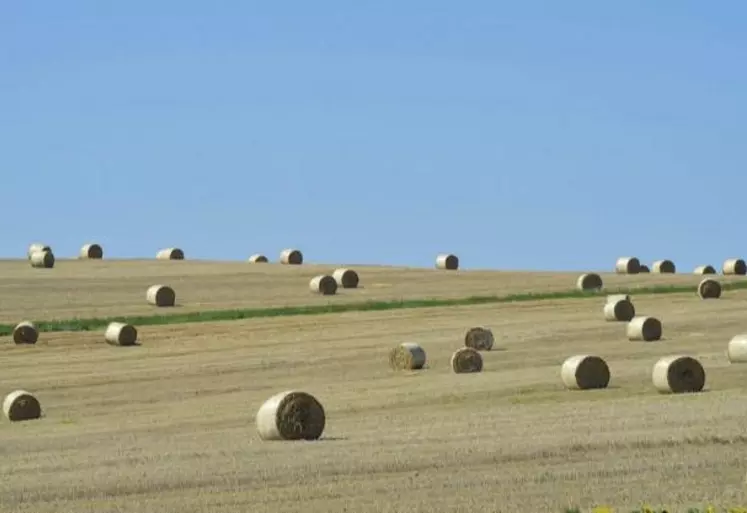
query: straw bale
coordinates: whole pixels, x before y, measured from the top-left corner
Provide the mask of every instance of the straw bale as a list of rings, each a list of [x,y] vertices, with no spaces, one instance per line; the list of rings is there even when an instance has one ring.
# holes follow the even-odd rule
[[[7,395],[4,399],[3,404],[3,414],[12,422],[37,419],[41,417],[41,408],[40,403],[34,395],[24,390],[16,390]]]
[[[34,344],[38,341],[39,335],[39,330],[31,321],[22,321],[14,327],[12,335],[15,344]]]
[[[280,263],[287,265],[301,265],[303,262],[303,254],[298,249],[284,249],[280,254]]]
[[[103,249],[101,245],[94,243],[88,243],[83,245],[80,251],[79,258],[82,259],[103,259]]]
[[[569,389],[585,390],[590,389],[602,389],[608,386],[611,376],[609,368],[607,364],[601,357],[590,355],[576,355],[566,359],[562,365],[561,370],[561,378],[564,385]]]
[[[157,284],[147,288],[146,298],[148,303],[160,307],[170,307],[175,305],[176,298],[174,289],[166,285]]]
[[[336,281],[339,286],[343,288],[357,288],[359,284],[359,276],[357,272],[351,269],[343,268],[339,268],[334,271],[332,276]]]
[[[477,373],[482,371],[483,367],[483,359],[481,354],[475,349],[468,347],[463,347],[454,352],[451,358],[451,364],[452,370],[456,373]]]
[[[662,333],[662,325],[661,321],[653,317],[647,316],[640,316],[638,317],[634,317],[627,325],[626,330],[627,338],[631,341],[656,341],[661,339]]]
[[[665,274],[672,274],[676,272],[676,268],[674,263],[670,260],[662,259],[664,260],[658,260],[654,262],[652,267],[654,273]]]
[[[692,393],[702,391],[705,385],[706,377],[704,369],[701,363],[695,358],[688,356],[666,356],[658,360],[653,369],[652,376],[653,385],[660,393]]]
[[[418,370],[424,367],[426,360],[426,354],[422,347],[414,343],[403,343],[389,351],[389,357],[390,367],[396,370]]]
[[[625,299],[621,299],[616,301],[608,301],[605,305],[603,310],[605,321],[621,321],[628,322],[635,317],[635,307],[631,301]]]
[[[37,251],[32,253],[30,257],[30,263],[32,267],[37,268],[45,268],[50,269],[54,267],[56,260],[54,254],[50,251]]]
[[[257,413],[255,421],[259,436],[262,440],[277,441],[316,440],[322,436],[326,423],[326,416],[323,406],[315,397],[308,393],[300,391],[286,391],[272,396],[262,404]]]
[[[735,258],[731,259],[728,259],[724,262],[722,267],[722,271],[724,275],[743,275],[747,274],[747,265],[743,259]]]
[[[260,254],[255,254],[249,257],[249,262],[252,263],[267,263],[269,262],[268,258],[264,255]]]
[[[580,275],[577,280],[576,287],[578,290],[585,291],[597,291],[602,289],[603,285],[602,278],[598,274],[594,273],[586,273]]]
[[[457,270],[459,266],[459,259],[456,255],[450,254],[439,254],[436,259],[436,268],[444,270]]]
[[[492,332],[489,328],[481,327],[472,327],[466,332],[464,342],[466,347],[472,348],[481,351],[489,351],[493,348],[494,342],[494,336]]]
[[[107,343],[111,345],[126,346],[131,346],[136,344],[138,335],[137,329],[132,325],[120,322],[113,322],[108,325],[104,336]]]
[[[159,251],[156,256],[156,259],[161,260],[185,260],[185,255],[183,250],[178,248],[166,248]]]
[[[640,267],[641,265],[640,260],[636,257],[619,257],[616,262],[615,269],[616,273],[621,274],[638,274],[640,271]]]
[[[338,286],[337,283],[333,277],[328,275],[319,275],[314,277],[310,280],[309,287],[312,292],[324,295],[332,295],[336,294]]]
[[[722,286],[716,279],[706,278],[701,281],[698,286],[698,294],[701,299],[717,299],[721,297],[722,291]]]

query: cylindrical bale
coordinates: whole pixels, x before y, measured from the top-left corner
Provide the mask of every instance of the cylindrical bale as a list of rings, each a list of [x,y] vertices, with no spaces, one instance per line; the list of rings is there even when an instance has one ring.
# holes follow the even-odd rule
[[[576,286],[578,290],[585,291],[598,291],[603,287],[603,283],[602,279],[598,274],[594,273],[586,273],[580,275],[577,280]]]
[[[489,351],[493,348],[494,342],[494,335],[490,329],[482,327],[472,327],[466,332],[464,342],[466,347],[481,351]]]
[[[702,265],[696,267],[693,272],[697,275],[716,274],[716,270],[713,266],[709,265]]]
[[[136,345],[138,335],[137,330],[135,327],[129,324],[120,322],[112,322],[107,327],[105,334],[105,340],[109,345],[128,346]]]
[[[621,274],[636,274],[640,272],[640,268],[641,264],[639,259],[635,257],[619,257],[616,262],[615,269],[616,273]]]
[[[31,321],[22,321],[14,327],[12,336],[15,344],[34,344],[38,341],[39,335],[38,329]]]
[[[647,265],[643,264],[641,264],[639,268],[639,274],[648,273],[650,273],[650,269]]]
[[[483,368],[483,359],[480,353],[475,349],[467,347],[463,347],[454,352],[451,358],[451,364],[452,370],[456,373],[474,373],[481,372]]]
[[[436,259],[436,268],[444,270],[457,270],[459,267],[459,259],[456,255],[450,254],[439,254]]]
[[[627,324],[626,331],[627,338],[631,341],[656,341],[661,338],[663,329],[661,321],[653,317],[647,316],[642,316],[638,317],[635,317]]]
[[[652,374],[652,379],[654,387],[661,393],[690,393],[702,391],[705,385],[706,376],[702,364],[696,359],[691,356],[667,356],[660,359],[654,366]]]
[[[747,362],[747,333],[743,333],[735,336],[729,341],[727,349],[727,356],[730,362],[735,363],[742,363]]]
[[[259,254],[255,254],[249,257],[249,262],[252,263],[268,263],[268,259],[265,255]]]
[[[172,288],[166,285],[157,284],[152,286],[147,289],[146,298],[148,303],[160,307],[165,307],[174,306],[176,297],[175,292]]]
[[[561,370],[561,378],[564,385],[569,389],[585,390],[592,389],[602,389],[608,386],[611,376],[610,370],[607,364],[601,357],[590,355],[576,355],[566,359],[562,365]]]
[[[402,343],[390,351],[389,358],[390,367],[396,370],[418,370],[424,367],[426,360],[426,354],[423,348],[414,343]]]
[[[316,440],[320,438],[324,430],[326,422],[326,417],[324,409],[320,402],[312,395],[302,391],[285,391],[271,397],[262,404],[256,415],[256,426],[261,440],[279,440],[284,441],[307,440]]]
[[[103,259],[103,249],[101,245],[94,243],[89,243],[82,246],[79,256],[80,259]]]
[[[631,301],[631,298],[629,294],[611,294],[607,296],[606,302],[608,303],[623,300],[627,301]]]
[[[30,261],[31,266],[35,268],[53,268],[55,264],[55,257],[51,251],[37,251],[31,254]]]
[[[728,259],[724,262],[722,267],[722,271],[724,275],[743,275],[747,274],[747,265],[743,259],[736,258],[734,259]]]
[[[338,286],[337,283],[333,277],[328,275],[319,275],[312,278],[309,285],[310,289],[312,292],[324,295],[332,295],[336,294]]]
[[[41,417],[41,405],[37,398],[27,391],[21,390],[17,390],[7,395],[3,402],[3,414],[11,421],[23,421],[37,419]]]
[[[156,259],[161,260],[185,260],[185,255],[183,250],[179,248],[166,248],[159,251],[156,256]]]
[[[302,252],[296,249],[284,249],[280,254],[280,263],[286,265],[301,265],[303,262],[303,256]]]
[[[635,308],[632,302],[624,299],[622,299],[615,301],[608,301],[605,305],[603,310],[605,321],[621,321],[628,322],[635,317]]]
[[[340,287],[345,288],[357,288],[359,284],[359,277],[356,271],[349,269],[345,268],[335,269],[332,276]]]
[[[662,259],[663,260],[658,260],[654,262],[652,267],[654,273],[665,274],[672,274],[676,272],[676,268],[674,263],[670,260]]]
[[[27,258],[30,259],[32,254],[36,252],[47,251],[52,253],[52,248],[48,245],[40,243],[33,243],[28,247],[27,254]]]
[[[719,299],[722,293],[722,288],[721,284],[717,281],[710,278],[706,278],[701,281],[698,286],[698,294],[701,299]]]

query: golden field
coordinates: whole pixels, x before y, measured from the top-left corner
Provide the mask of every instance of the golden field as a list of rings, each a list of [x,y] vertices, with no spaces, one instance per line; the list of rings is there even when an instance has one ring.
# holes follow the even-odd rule
[[[0,339],[0,393],[22,388],[35,393],[43,405],[45,418],[26,422],[0,422],[0,512],[59,513],[72,512],[255,512],[358,513],[562,511],[567,506],[610,505],[623,512],[645,502],[679,511],[686,506],[747,506],[744,421],[747,411],[744,377],[747,367],[729,363],[724,352],[730,337],[747,330],[747,291],[726,291],[720,300],[702,301],[693,293],[632,297],[638,313],[661,318],[665,337],[659,342],[629,342],[623,324],[603,321],[603,297],[472,306],[304,316],[225,322],[139,327],[141,347],[112,347],[103,342],[103,332],[43,333],[35,346],[15,346],[8,336]],[[457,272],[357,266],[363,288],[323,298],[309,293],[308,279],[335,266],[287,266],[239,263],[128,261],[83,262],[59,260],[54,269],[31,269],[26,261],[0,261],[0,321],[164,313],[145,303],[145,288],[158,282],[174,286],[180,306],[167,312],[408,298],[457,297],[573,289],[578,273]],[[295,388],[314,394],[326,408],[328,427],[317,442],[263,442],[257,437],[253,417],[263,401],[276,392]],[[706,390],[700,394],[661,395],[651,385],[651,369],[660,356],[683,353],[699,358],[707,372]],[[560,380],[560,363],[573,354],[596,354],[606,359],[613,374],[608,390],[566,391]],[[496,350],[483,353],[485,368],[481,374],[453,374],[448,360],[470,326],[489,326],[496,335]],[[428,353],[427,369],[417,372],[396,372],[388,369],[387,350],[404,341],[418,342]],[[607,287],[658,284],[697,284],[702,276],[603,275]]]

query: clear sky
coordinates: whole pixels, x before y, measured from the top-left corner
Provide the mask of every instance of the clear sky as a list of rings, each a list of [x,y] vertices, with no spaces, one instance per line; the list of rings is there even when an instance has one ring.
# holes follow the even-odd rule
[[[74,255],[85,241],[101,242],[108,257],[153,257],[161,247],[178,246],[191,258],[242,260],[259,251],[275,259],[284,247],[299,247],[309,262],[368,263],[432,266],[437,252],[458,253],[464,268],[609,270],[618,256],[635,255],[647,262],[669,257],[685,272],[700,263],[720,264],[727,257],[747,257],[743,203],[747,184],[747,3],[734,1],[497,1],[409,0],[288,2],[167,0],[152,1],[42,0],[0,3],[0,170],[3,212],[0,222],[0,257],[24,257],[29,242],[51,243],[58,258]]]

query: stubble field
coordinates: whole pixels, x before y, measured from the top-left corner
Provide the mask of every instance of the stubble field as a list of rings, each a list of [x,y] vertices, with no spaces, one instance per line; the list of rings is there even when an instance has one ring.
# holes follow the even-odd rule
[[[20,423],[0,422],[0,512],[92,512],[466,512],[562,511],[568,505],[634,507],[644,502],[679,511],[681,506],[747,505],[744,420],[747,410],[743,367],[729,363],[724,352],[729,338],[746,330],[747,291],[732,290],[718,300],[703,301],[692,293],[633,296],[638,313],[658,316],[664,324],[664,340],[648,343],[626,341],[624,324],[603,321],[603,296],[593,298],[256,319],[242,321],[139,327],[141,347],[112,347],[103,342],[102,332],[43,333],[36,346],[15,346],[7,336],[0,339],[0,393],[20,388],[34,392],[43,404],[44,419]],[[292,305],[384,299],[446,297],[570,290],[578,273],[445,272],[357,266],[363,287],[323,299],[308,292],[308,279],[324,267],[195,262],[59,261],[54,270],[30,269],[26,262],[0,262],[0,318],[3,322],[164,313],[145,304],[145,288],[157,282],[174,286],[180,306],[169,311]],[[261,403],[276,392],[297,388],[317,396],[327,411],[327,428],[318,442],[262,442],[255,433],[254,416]],[[699,358],[708,373],[705,392],[674,397],[657,393],[651,383],[651,370],[658,357],[683,353]],[[604,357],[613,377],[607,390],[567,391],[560,382],[560,365],[568,356],[589,353]],[[496,350],[484,353],[484,372],[457,376],[448,365],[452,352],[462,346],[465,330],[478,324],[490,327],[496,335]],[[403,341],[417,341],[428,353],[427,369],[417,372],[396,372],[388,369],[387,350]],[[604,276],[606,287],[698,283],[700,276]]]

